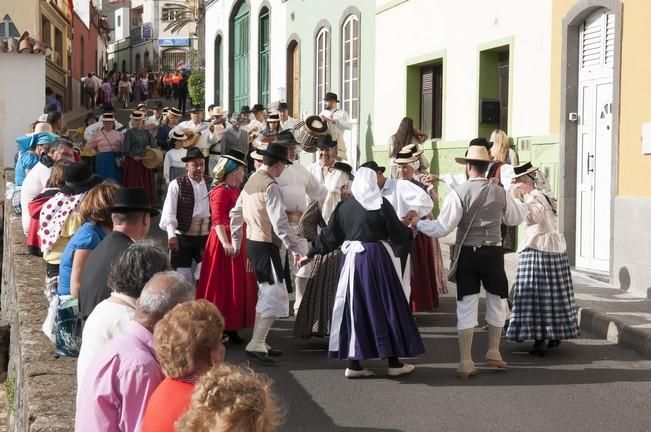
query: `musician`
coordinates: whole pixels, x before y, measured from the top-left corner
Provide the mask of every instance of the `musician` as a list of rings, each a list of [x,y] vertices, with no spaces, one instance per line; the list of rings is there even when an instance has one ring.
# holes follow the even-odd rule
[[[178,127],[193,135],[202,134],[195,145],[195,146],[201,150],[204,155],[207,170],[209,164],[208,157],[210,149],[213,145],[217,143],[222,134],[215,133],[214,125],[213,125],[203,120],[203,108],[199,105],[194,105],[190,111],[191,120],[182,122],[178,126]]]
[[[263,131],[266,127],[265,115],[265,111],[264,107],[260,104],[255,104],[251,110],[253,117],[249,125],[249,130],[248,128],[249,133],[256,131],[259,132]]]
[[[316,146],[319,150],[319,160],[308,166],[308,170],[321,184],[325,184],[325,180],[330,170],[334,165],[336,161],[337,149],[337,142],[333,140],[331,136],[326,134],[320,136]]]
[[[294,232],[298,234],[298,223],[306,209],[308,201],[322,201],[326,198],[327,192],[324,183],[311,174],[300,162],[288,166],[276,180],[280,188],[282,200],[285,207],[289,223]],[[313,267],[308,265],[297,270],[295,282],[296,287],[294,309],[294,315],[296,315]],[[276,143],[285,145],[288,149],[289,160],[293,162],[297,159],[297,143],[291,129],[280,131]],[[286,256],[283,251],[280,256]]]
[[[243,123],[241,123],[243,129],[248,132],[249,128],[249,125],[252,119],[251,118],[252,112],[248,105],[243,105],[240,110],[240,114],[242,115],[242,119]]]
[[[211,173],[218,162],[222,153],[221,143],[224,131],[231,125],[226,120],[224,111],[221,106],[214,106],[210,109],[211,121],[209,128],[212,133],[212,138],[215,143],[211,145],[209,152],[209,173]]]
[[[270,143],[276,141],[279,130],[282,130],[279,128],[280,122],[280,116],[278,112],[273,112],[268,115],[266,122],[266,128],[260,133],[256,136],[252,143],[254,148],[258,148],[259,144],[263,142]],[[249,134],[249,140],[251,137],[251,131]]]
[[[337,158],[340,160],[348,160],[346,152],[346,144],[344,138],[345,130],[352,130],[352,124],[350,120],[349,114],[337,107],[339,102],[338,97],[335,93],[327,92],[324,99],[326,107],[319,115],[328,125],[328,132],[337,144]]]
[[[186,156],[181,159],[186,165],[187,174],[170,181],[161,216],[159,227],[167,232],[171,264],[174,269],[185,276],[188,280],[194,282],[200,273],[201,260],[210,227],[210,219],[209,192],[212,181],[211,177],[204,176],[205,170],[204,158],[202,152],[197,148],[192,148],[187,151]],[[197,266],[195,273],[191,272],[193,260]]]
[[[164,108],[161,101],[157,101],[153,108],[153,114],[145,119],[145,128],[149,130],[152,134],[152,135],[156,136],[157,128],[160,126],[163,119],[163,112]]]
[[[278,111],[280,115],[280,130],[293,129],[296,125],[296,120],[288,115],[288,106],[287,102],[280,102],[278,105]]]

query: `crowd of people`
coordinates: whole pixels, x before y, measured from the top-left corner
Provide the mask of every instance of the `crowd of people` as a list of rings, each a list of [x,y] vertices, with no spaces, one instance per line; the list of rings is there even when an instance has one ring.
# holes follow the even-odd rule
[[[244,344],[244,351],[255,365],[275,365],[284,354],[274,346],[270,331],[276,319],[295,315],[293,333],[297,338],[326,337],[328,357],[346,361],[345,377],[352,379],[376,375],[361,362],[375,358],[385,359],[390,378],[411,374],[416,367],[401,360],[426,352],[413,313],[435,311],[449,280],[456,283],[459,352],[458,378],[467,379],[478,372],[472,357],[472,340],[478,321],[480,288],[485,288],[488,347],[484,361],[488,368],[507,369],[499,348],[506,321],[506,339],[514,342],[535,341],[531,353],[539,355],[578,334],[571,275],[563,239],[556,227],[557,202],[550,193],[543,173],[529,163],[519,164],[504,132],[496,130],[489,139],[472,139],[465,155],[455,160],[465,168],[466,181],[452,184],[438,215],[434,213],[440,178],[431,172],[421,146],[428,137],[406,117],[390,140],[387,167],[370,160],[357,168],[345,159],[348,115],[338,107],[337,94],[327,93],[320,118],[327,130],[314,136],[317,160],[304,167],[299,158],[301,151],[311,150],[299,132],[302,124],[289,116],[287,103],[247,106],[229,115],[220,106],[210,106],[207,121],[202,107],[193,105],[188,121],[176,107],[138,105],[125,126],[119,124],[109,104],[98,119],[90,117],[84,132],[86,155],[82,160],[63,133],[61,118],[49,111],[17,141],[15,210],[21,213],[28,251],[46,260],[45,294],[50,306],[42,327],[59,355],[77,357],[77,430],[170,431],[276,431],[282,417],[268,380],[255,372],[224,363],[225,345]],[[513,227],[526,224],[510,311],[504,255],[515,240]],[[456,230],[456,239],[447,276],[438,239]],[[167,251],[146,240],[158,215],[158,227],[167,236]],[[249,341],[239,332],[252,328]]]

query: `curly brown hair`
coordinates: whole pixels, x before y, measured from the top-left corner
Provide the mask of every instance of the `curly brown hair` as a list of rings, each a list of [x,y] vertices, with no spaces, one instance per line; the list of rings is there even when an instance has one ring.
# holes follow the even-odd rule
[[[177,432],[277,432],[283,416],[280,412],[278,403],[271,389],[271,381],[263,375],[256,373],[250,369],[228,364],[223,364],[218,367],[212,369],[202,376],[194,391],[189,410],[182,416],[176,424]]]
[[[154,343],[156,354],[163,371],[168,378],[179,378],[198,375],[212,366],[212,354],[221,344],[225,324],[223,316],[212,303],[203,299],[178,304],[156,324],[154,332]]]
[[[79,210],[81,217],[86,221],[90,221],[102,226],[112,226],[111,212],[109,209],[113,204],[119,187],[116,183],[110,182],[103,182],[96,186],[86,193],[80,205]]]

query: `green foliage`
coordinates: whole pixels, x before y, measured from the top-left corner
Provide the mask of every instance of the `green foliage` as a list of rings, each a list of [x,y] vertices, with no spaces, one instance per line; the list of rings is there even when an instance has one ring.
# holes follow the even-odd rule
[[[199,105],[203,106],[205,102],[205,72],[202,70],[194,70],[190,76],[188,83],[189,93],[193,104]]]
[[[15,368],[13,367],[8,371],[8,375],[4,383],[5,389],[5,394],[7,403],[7,407],[10,412],[14,412],[15,393],[16,379],[16,375]]]

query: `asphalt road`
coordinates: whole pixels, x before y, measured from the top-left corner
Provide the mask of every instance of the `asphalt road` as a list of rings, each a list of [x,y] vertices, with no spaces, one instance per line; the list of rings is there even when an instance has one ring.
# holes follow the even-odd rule
[[[649,403],[651,395],[651,362],[634,352],[586,335],[547,353],[544,359],[527,354],[530,344],[502,343],[502,353],[509,366],[507,371],[480,369],[480,373],[466,382],[457,380],[455,374],[458,358],[454,308],[454,286],[451,293],[445,296],[438,311],[432,314],[420,314],[416,317],[427,351],[423,356],[408,360],[418,367],[412,375],[395,379],[386,377],[386,364],[381,361],[369,361],[365,364],[377,373],[377,377],[361,380],[349,380],[343,376],[344,362],[326,359],[327,340],[318,338],[303,340],[292,337],[293,318],[278,320],[269,335],[268,342],[285,353],[278,365],[271,367],[250,365],[271,378],[285,413],[285,423],[281,431],[335,431],[340,432],[393,431],[494,431],[499,432],[522,431],[621,431],[634,432],[651,430]],[[487,345],[487,332],[477,328],[472,355],[480,368]],[[241,346],[227,346],[227,362],[249,363]],[[156,227],[159,220],[153,220],[152,237],[162,245],[165,237]],[[128,111],[118,110],[118,120],[127,121]],[[247,340],[251,332],[241,332]]]

